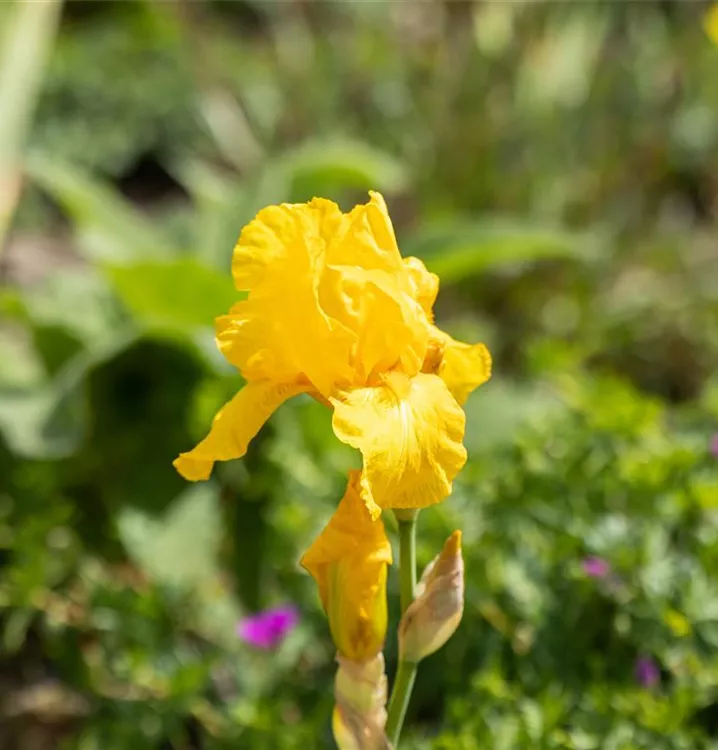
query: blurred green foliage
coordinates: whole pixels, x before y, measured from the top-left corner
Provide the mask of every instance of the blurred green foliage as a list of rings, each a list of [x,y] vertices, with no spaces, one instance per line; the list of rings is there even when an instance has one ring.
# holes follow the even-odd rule
[[[417,254],[443,277],[438,317],[457,338],[487,341],[497,361],[494,378],[467,406],[468,464],[450,500],[420,517],[420,563],[428,563],[452,529],[464,529],[467,584],[465,618],[454,639],[420,668],[404,747],[417,749],[694,750],[718,748],[718,462],[708,449],[718,421],[718,265],[716,251],[718,120],[718,51],[703,35],[701,3],[346,2],[68,2],[26,142],[25,191],[0,263],[0,745],[9,750],[287,750],[329,747],[333,652],[314,586],[296,562],[332,512],[355,456],[334,438],[325,409],[299,398],[277,412],[243,461],[220,466],[211,482],[187,487],[170,462],[203,434],[216,410],[241,384],[214,346],[211,321],[235,300],[228,264],[239,228],[264,204],[324,195],[349,208],[369,187],[385,192],[404,254]],[[242,614],[288,600],[301,607],[302,623],[276,653],[256,652],[236,639],[234,626]],[[638,684],[633,669],[640,656],[655,658],[662,676],[652,689]],[[611,577],[592,580],[581,565],[592,554],[611,563]],[[390,637],[386,656],[392,671],[397,647]]]

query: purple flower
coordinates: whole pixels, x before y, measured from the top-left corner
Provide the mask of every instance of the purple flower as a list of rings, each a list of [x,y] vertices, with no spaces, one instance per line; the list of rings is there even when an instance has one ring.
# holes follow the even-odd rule
[[[710,451],[714,457],[718,458],[718,434],[713,436],[710,445]]]
[[[637,659],[635,665],[635,679],[641,685],[646,688],[650,688],[654,687],[659,683],[660,677],[660,671],[658,666],[654,660],[650,657],[643,656]]]
[[[583,570],[586,575],[592,578],[598,578],[605,579],[610,575],[611,571],[610,564],[605,560],[596,556],[589,556],[584,559],[582,563]]]
[[[237,634],[240,639],[249,644],[258,648],[268,650],[277,647],[297,624],[299,619],[299,613],[293,605],[281,605],[276,607],[267,609],[254,615],[243,618],[237,625]]]

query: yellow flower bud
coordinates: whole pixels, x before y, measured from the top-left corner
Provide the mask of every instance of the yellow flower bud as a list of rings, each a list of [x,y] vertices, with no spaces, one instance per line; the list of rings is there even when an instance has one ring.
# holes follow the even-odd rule
[[[339,667],[335,680],[335,706],[332,722],[333,733],[339,750],[390,750],[391,746],[384,733],[386,718],[387,684],[383,654],[379,652],[375,657],[364,662],[354,662],[338,656]]]
[[[359,489],[360,472],[354,470],[350,475],[347,490],[333,517],[302,559],[301,563],[313,576],[317,582],[322,603],[328,616],[332,637],[341,656],[356,662],[363,662],[374,657],[383,648],[387,627],[386,581],[387,565],[391,563],[391,548],[380,519],[374,520],[360,496]]]
[[[426,569],[419,584],[417,597],[404,613],[399,628],[399,652],[402,660],[416,663],[437,650],[446,643],[456,630],[462,618],[464,601],[464,566],[461,554],[461,531],[455,531],[447,540],[442,551]]]

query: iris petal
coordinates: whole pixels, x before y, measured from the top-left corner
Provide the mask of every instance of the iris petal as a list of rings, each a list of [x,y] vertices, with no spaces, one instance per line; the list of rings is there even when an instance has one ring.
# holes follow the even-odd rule
[[[460,405],[466,402],[470,393],[489,379],[491,375],[492,359],[486,346],[482,344],[469,345],[454,340],[445,347],[438,373]]]
[[[301,560],[301,564],[316,580],[323,606],[328,615],[333,639],[341,654],[353,660],[362,661],[375,655],[383,646],[387,626],[386,587],[387,565],[392,562],[391,549],[382,521],[369,513],[359,494],[360,472],[354,471],[350,475],[346,493],[328,524]]]
[[[440,376],[420,373],[411,379],[399,371],[385,374],[382,385],[353,390],[331,400],[334,407],[333,428],[340,440],[360,450],[364,461],[361,484],[363,499],[370,505],[374,503],[382,508],[422,508],[441,501],[451,493],[453,479],[466,462],[466,452],[462,443],[466,417]]]
[[[355,377],[349,360],[357,336],[320,306],[318,286],[324,268],[327,243],[337,234],[341,234],[348,220],[331,201],[316,199],[307,204],[284,204],[263,209],[242,232],[233,256],[233,274],[237,288],[250,290],[248,299],[234,305],[229,315],[217,319],[217,340],[222,352],[248,380],[263,379],[285,382],[303,377],[309,380],[321,394],[327,395],[337,383],[349,382]]]
[[[246,452],[249,442],[253,439],[270,416],[286,399],[310,389],[305,385],[278,385],[269,381],[246,384],[216,415],[209,434],[191,451],[181,454],[173,463],[178,472],[188,481],[208,480],[215,461],[224,461],[242,457]]]

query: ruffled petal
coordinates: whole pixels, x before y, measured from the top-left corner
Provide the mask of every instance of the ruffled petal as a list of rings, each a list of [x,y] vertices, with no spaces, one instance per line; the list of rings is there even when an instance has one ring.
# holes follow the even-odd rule
[[[455,342],[445,349],[438,373],[459,404],[464,404],[471,392],[491,378],[491,369],[492,363],[491,356],[485,345],[481,344],[470,345],[459,342]]]
[[[490,353],[486,346],[480,343],[472,345],[457,341],[432,325],[427,356],[422,371],[439,375],[446,384],[452,394],[459,404],[464,404],[471,392],[491,378],[492,361]]]
[[[334,407],[333,430],[340,440],[360,450],[364,461],[361,483],[362,495],[367,503],[375,503],[382,508],[422,508],[441,501],[450,494],[453,480],[466,461],[466,452],[462,443],[465,426],[465,415],[441,378],[436,375],[420,373],[411,379],[399,371],[385,374],[382,385],[353,390],[338,398],[329,399]]]
[[[245,226],[234,249],[232,263],[232,272],[237,289],[249,291],[268,280],[295,255],[310,256],[314,262],[322,257],[327,244],[346,229],[349,221],[336,204],[328,200],[316,198],[306,204],[283,204],[262,209],[252,221]]]
[[[188,481],[208,480],[215,461],[224,461],[242,457],[246,452],[249,442],[253,439],[270,416],[284,401],[293,396],[309,390],[309,385],[276,385],[270,381],[248,383],[219,411],[215,417],[209,434],[193,450],[181,454],[173,463],[178,472]]]
[[[392,224],[384,199],[378,192],[370,191],[370,199],[368,203],[356,206],[346,217],[346,222],[328,245],[326,259],[328,265],[347,265],[356,266],[368,270],[380,270],[393,274],[403,273],[403,266]]]
[[[362,661],[378,653],[383,645],[387,628],[386,585],[387,567],[392,561],[391,549],[381,519],[370,514],[359,493],[360,472],[354,470],[350,475],[346,493],[328,524],[301,560],[301,565],[316,579],[321,600],[329,619],[333,639],[341,655],[353,660]]]
[[[217,341],[222,352],[248,380],[267,379],[277,382],[289,382],[301,378],[308,379],[320,393],[327,395],[337,384],[352,382],[356,377],[351,365],[351,353],[356,341],[356,334],[330,315],[320,304],[318,286],[324,267],[327,244],[348,220],[331,201],[316,199],[307,204],[286,204],[266,208],[243,230],[233,255],[233,273],[237,287],[250,290],[248,299],[234,305],[229,315],[217,319]]]
[[[370,192],[370,202],[355,207],[347,216],[347,223],[327,247],[325,269],[320,282],[319,292],[321,305],[333,319],[339,321],[356,335],[356,342],[352,352],[353,367],[357,374],[356,382],[364,384],[378,373],[397,368],[412,375],[418,372],[425,357],[428,340],[428,318],[417,297],[418,291],[414,275],[418,272],[402,260],[384,200],[380,193]]]
[[[429,272],[425,265],[420,259],[411,256],[404,258],[403,263],[409,274],[411,280],[413,296],[421,306],[426,314],[429,320],[433,320],[433,308],[439,289],[439,278],[436,274]]]
[[[356,266],[339,266],[326,269],[320,290],[320,299],[323,307],[356,336],[352,354],[353,367],[357,375],[357,383],[364,384],[376,374],[397,368],[411,375],[418,373],[425,358],[429,337],[427,320],[419,304],[402,290],[396,279],[385,271],[374,269],[367,270]]]

